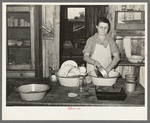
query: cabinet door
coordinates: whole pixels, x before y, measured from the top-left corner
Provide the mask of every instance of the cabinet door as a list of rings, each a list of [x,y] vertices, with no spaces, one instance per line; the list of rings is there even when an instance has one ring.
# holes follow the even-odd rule
[[[34,46],[35,42],[34,20],[35,16],[34,12],[34,6],[23,6],[18,5],[14,6],[7,6],[7,70],[35,70],[35,48]]]

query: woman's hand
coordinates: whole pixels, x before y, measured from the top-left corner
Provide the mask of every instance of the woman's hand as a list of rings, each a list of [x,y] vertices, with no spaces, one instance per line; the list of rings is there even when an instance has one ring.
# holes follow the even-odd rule
[[[101,66],[99,62],[98,61],[94,61],[94,65],[93,63],[94,69],[97,69],[96,66],[99,68]]]

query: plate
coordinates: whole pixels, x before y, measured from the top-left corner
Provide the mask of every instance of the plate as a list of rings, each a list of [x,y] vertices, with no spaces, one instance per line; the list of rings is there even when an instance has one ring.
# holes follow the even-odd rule
[[[68,60],[66,61],[62,64],[60,69],[61,69],[65,66],[69,64],[70,65],[74,65],[72,66],[78,67],[77,63],[75,61],[71,60]]]

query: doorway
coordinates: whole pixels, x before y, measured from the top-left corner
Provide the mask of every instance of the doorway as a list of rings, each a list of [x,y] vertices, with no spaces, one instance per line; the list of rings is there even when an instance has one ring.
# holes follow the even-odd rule
[[[84,47],[86,43],[86,23],[85,18],[86,14],[85,11],[86,7],[84,6],[72,6],[66,5],[68,6],[61,6],[60,11],[60,64],[67,60],[73,60],[78,63],[78,65],[85,63],[85,62],[83,59],[83,54],[82,52]]]

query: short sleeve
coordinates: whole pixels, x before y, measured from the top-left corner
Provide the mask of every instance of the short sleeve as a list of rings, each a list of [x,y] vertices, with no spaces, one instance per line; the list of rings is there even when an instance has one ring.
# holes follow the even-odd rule
[[[115,53],[119,53],[120,55],[120,52],[118,48],[116,43],[113,38],[110,38],[109,42],[111,51],[111,54]]]
[[[90,37],[87,41],[83,51],[84,54],[88,54],[86,53],[91,54],[92,50],[92,41]]]

